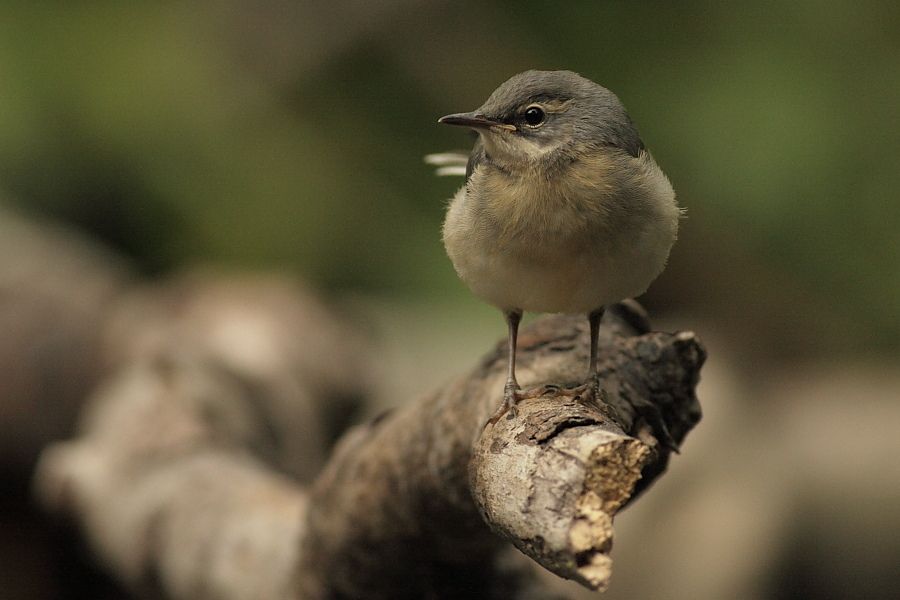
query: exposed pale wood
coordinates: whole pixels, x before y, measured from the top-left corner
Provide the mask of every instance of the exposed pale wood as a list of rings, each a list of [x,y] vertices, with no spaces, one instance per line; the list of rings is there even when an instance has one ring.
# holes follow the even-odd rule
[[[310,489],[277,473],[268,422],[271,403],[261,402],[220,365],[193,358],[145,362],[123,369],[94,396],[77,440],[50,448],[43,457],[37,481],[46,506],[75,515],[98,553],[118,576],[136,588],[153,589],[176,598],[552,598],[522,561],[510,555],[504,538],[550,570],[599,590],[609,581],[613,515],[664,470],[673,444],[679,442],[700,417],[694,389],[704,353],[692,334],[649,333],[641,309],[631,303],[610,310],[602,325],[600,365],[604,391],[598,404],[547,395],[522,402],[516,415],[484,426],[502,396],[505,360],[502,343],[473,372],[437,389],[436,393],[346,432]],[[555,316],[542,318],[520,332],[519,377],[523,384],[578,382],[587,374],[587,319]]]

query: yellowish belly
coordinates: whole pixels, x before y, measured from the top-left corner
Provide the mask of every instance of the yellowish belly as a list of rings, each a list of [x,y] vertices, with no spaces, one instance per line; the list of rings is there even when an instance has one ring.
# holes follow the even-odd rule
[[[585,313],[626,298],[642,294],[663,269],[675,237],[680,213],[668,181],[648,155],[642,155],[640,160],[609,173],[627,173],[639,168],[649,175],[634,181],[618,182],[607,189],[577,188],[568,183],[581,180],[571,177],[547,191],[540,182],[507,178],[509,185],[497,187],[493,182],[504,181],[496,172],[490,181],[478,170],[472,177],[480,192],[476,197],[468,197],[467,186],[461,188],[451,203],[444,226],[444,241],[449,256],[459,276],[480,297],[499,308],[543,312]]]
[[[665,264],[665,256],[655,257],[615,256],[599,252],[550,260],[545,263],[520,260],[516,255],[485,252],[464,252],[450,254],[459,275],[477,296],[502,309],[519,309],[538,312],[586,313],[611,303],[643,293]]]

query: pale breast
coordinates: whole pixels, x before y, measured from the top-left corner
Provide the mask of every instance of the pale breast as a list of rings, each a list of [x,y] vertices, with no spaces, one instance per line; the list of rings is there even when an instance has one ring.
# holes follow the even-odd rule
[[[479,297],[501,308],[545,312],[587,312],[616,301],[643,293],[663,268],[676,235],[679,213],[671,186],[648,153],[637,158],[603,157],[581,162],[552,185],[519,177],[479,169],[452,200],[444,226],[444,242],[457,273]],[[625,160],[635,161],[628,164],[616,164]]]

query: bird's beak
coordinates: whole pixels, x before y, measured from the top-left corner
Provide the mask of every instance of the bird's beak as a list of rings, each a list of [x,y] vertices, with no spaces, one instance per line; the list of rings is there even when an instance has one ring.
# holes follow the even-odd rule
[[[516,131],[516,126],[500,122],[489,119],[484,116],[474,112],[460,113],[444,116],[438,119],[438,123],[467,127],[475,129],[487,129],[495,131]]]

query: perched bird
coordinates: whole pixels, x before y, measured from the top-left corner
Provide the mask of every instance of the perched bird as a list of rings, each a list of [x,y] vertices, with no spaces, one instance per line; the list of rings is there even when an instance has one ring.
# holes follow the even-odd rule
[[[605,306],[643,293],[663,269],[676,236],[680,214],[670,182],[645,147],[623,105],[611,91],[571,71],[526,71],[507,80],[475,111],[442,116],[437,122],[470,128],[479,135],[465,166],[466,183],[451,200],[443,227],[443,242],[457,273],[475,294],[503,311],[508,325],[509,362],[503,402],[490,421],[494,422],[530,392],[520,390],[515,371],[517,330],[523,311],[587,314],[590,325],[591,347],[588,381],[582,386],[558,393],[598,394],[597,333]],[[427,158],[444,173],[463,173],[460,155],[442,154]]]

